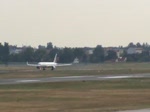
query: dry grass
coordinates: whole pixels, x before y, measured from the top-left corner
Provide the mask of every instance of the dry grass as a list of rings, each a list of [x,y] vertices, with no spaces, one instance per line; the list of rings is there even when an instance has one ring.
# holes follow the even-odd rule
[[[150,108],[150,79],[124,79],[120,80],[106,81],[93,81],[77,82],[73,82],[45,83],[33,84],[11,85],[0,85],[0,111],[3,112],[111,112],[121,110],[143,108]],[[119,64],[100,64],[80,65],[78,66],[76,65],[65,68],[59,68],[54,71],[46,70],[48,71],[40,71],[33,68],[23,66],[19,67],[18,66],[14,67],[15,66],[7,67],[0,67],[0,78],[25,78],[42,77],[74,75],[95,75],[114,74],[137,73],[150,73],[150,63],[121,63]]]
[[[53,90],[30,90],[32,91],[24,90],[16,90],[0,91],[0,110],[3,112],[47,112],[51,111],[56,112],[110,112],[118,110],[131,109],[142,108],[147,107],[150,102],[150,91],[149,89],[141,90],[99,90],[79,91],[63,90],[55,90],[51,89]]]
[[[66,76],[77,75],[75,76],[82,75],[96,75],[113,74],[127,74],[144,73],[150,73],[150,63],[106,63],[102,64],[84,64],[74,65],[66,67],[57,67],[55,71],[51,71],[50,69],[45,70],[47,71],[42,71],[38,70],[34,67],[23,66],[10,66],[6,67],[4,66],[0,66],[0,78],[26,78],[43,77],[60,76]]]
[[[120,110],[144,108],[150,108],[150,88],[150,79],[126,79],[124,80],[102,81],[97,81],[75,82],[69,82],[49,83],[33,84],[11,85],[1,85],[0,88],[0,110],[3,112],[58,112],[111,112]]]

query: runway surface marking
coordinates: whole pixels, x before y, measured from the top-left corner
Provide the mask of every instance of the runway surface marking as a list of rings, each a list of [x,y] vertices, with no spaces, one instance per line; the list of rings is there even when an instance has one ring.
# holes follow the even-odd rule
[[[39,82],[41,80],[18,80],[15,82],[20,82],[24,83],[29,82]]]
[[[65,77],[51,77],[54,78],[79,78],[90,77],[94,77],[92,76],[67,76]]]
[[[134,76],[110,76],[106,77],[103,77],[103,78],[115,79],[119,79],[128,78],[132,78]],[[98,77],[98,78],[102,78],[102,77]]]
[[[125,75],[126,74],[122,75],[109,75],[103,76],[105,75],[100,76],[96,75],[86,76],[72,76],[56,77],[52,77],[36,78],[23,78],[7,79],[0,79],[0,84],[16,84],[27,83],[31,83],[46,82],[60,82],[75,81],[91,81],[89,80],[93,81],[96,80],[94,81],[99,80],[99,81],[104,80],[108,80],[119,79],[134,78],[150,78],[150,73],[148,74],[133,74],[135,75],[131,74]]]
[[[118,112],[150,112],[150,109],[143,109],[139,110],[132,110],[120,111]]]

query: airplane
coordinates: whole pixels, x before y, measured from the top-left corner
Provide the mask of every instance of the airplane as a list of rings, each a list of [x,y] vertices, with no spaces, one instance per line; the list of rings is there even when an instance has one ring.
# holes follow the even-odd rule
[[[45,68],[51,68],[51,70],[53,70],[58,66],[68,66],[72,65],[72,63],[68,64],[61,64],[56,62],[57,60],[57,53],[54,58],[53,62],[38,62],[38,64],[30,64],[27,62],[28,67],[29,66],[32,66],[37,67],[35,68],[42,70],[40,69],[45,70],[47,69]]]

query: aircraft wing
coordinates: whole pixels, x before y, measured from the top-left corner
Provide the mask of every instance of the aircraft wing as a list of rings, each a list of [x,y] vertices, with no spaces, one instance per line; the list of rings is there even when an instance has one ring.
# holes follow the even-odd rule
[[[65,64],[57,63],[56,67],[57,66],[68,66],[72,65],[72,63],[68,64]]]
[[[36,67],[40,65],[38,64],[30,64],[27,62],[28,67],[29,66],[33,66]]]

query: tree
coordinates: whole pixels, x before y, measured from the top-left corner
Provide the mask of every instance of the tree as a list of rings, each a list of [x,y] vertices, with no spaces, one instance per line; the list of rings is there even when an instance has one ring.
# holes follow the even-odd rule
[[[47,49],[49,49],[49,50],[53,49],[53,45],[50,41],[48,44],[47,42]]]
[[[102,46],[100,45],[98,45],[94,50],[92,55],[91,56],[90,61],[94,63],[104,62],[104,50]]]
[[[128,46],[129,47],[135,47],[137,46],[132,43],[134,42],[130,42]]]
[[[83,57],[82,62],[87,63],[89,62],[90,55],[89,57],[88,55],[84,53]]]
[[[46,53],[44,60],[45,58],[45,61],[53,61],[55,56],[55,54],[59,54],[60,50],[56,47],[52,49],[51,48],[50,52]]]
[[[36,62],[43,61],[46,54],[46,49],[39,49],[35,51],[34,54],[34,61]]]
[[[73,62],[74,58],[75,58],[73,54],[73,50],[70,48],[64,48],[60,53],[59,57],[60,55],[59,61],[63,63],[68,63]]]
[[[138,47],[142,47],[142,46],[139,42],[135,45]]]
[[[0,62],[7,64],[9,59],[9,47],[8,43],[5,42],[3,46],[0,42]]]
[[[77,57],[79,60],[83,60],[84,52],[82,48],[75,48],[73,51],[74,57]]]
[[[3,46],[0,42],[0,62],[2,62],[3,56]]]
[[[4,44],[3,51],[3,61],[6,65],[8,63],[9,57],[9,47],[8,43],[5,42]]]
[[[117,53],[115,51],[111,50],[110,51],[109,49],[108,54],[105,59],[108,60],[117,59]]]
[[[34,61],[34,49],[31,47],[26,48],[21,54],[22,58],[22,61]]]

